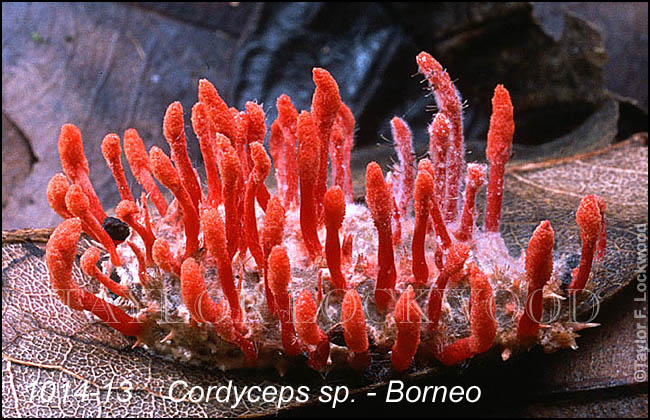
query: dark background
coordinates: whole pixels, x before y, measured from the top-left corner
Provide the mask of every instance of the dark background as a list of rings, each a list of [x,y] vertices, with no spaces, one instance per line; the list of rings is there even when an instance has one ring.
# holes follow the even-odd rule
[[[53,173],[60,171],[56,143],[60,126],[69,121],[81,128],[93,181],[106,209],[114,206],[120,198],[99,150],[104,134],[136,127],[147,145],[166,145],[160,128],[166,105],[179,99],[187,113],[195,101],[198,78],[210,78],[228,103],[239,108],[252,99],[264,104],[268,125],[276,118],[275,100],[282,92],[291,95],[298,109],[308,109],[313,91],[311,67],[326,67],[338,81],[342,98],[354,112],[358,124],[353,166],[362,169],[370,158],[389,164],[392,154],[388,122],[393,115],[403,116],[414,129],[417,152],[427,150],[426,126],[435,110],[416,73],[415,55],[423,49],[433,54],[449,71],[465,101],[464,119],[469,160],[482,160],[492,92],[496,83],[504,83],[512,95],[517,123],[514,160],[535,160],[599,147],[647,129],[648,3],[433,3],[333,3],[285,4],[232,3],[103,3],[99,4],[3,3],[2,178],[2,229],[55,226],[59,220],[47,206],[44,188]],[[484,393],[481,403],[471,406],[431,404],[382,404],[383,396],[361,398],[330,413],[366,416],[518,415],[535,416],[644,416],[648,412],[647,381],[638,385],[630,375],[630,363],[635,354],[628,336],[635,326],[631,310],[624,313],[611,309],[633,300],[625,294],[616,298],[601,317],[604,327],[584,333],[579,352],[562,352],[549,356],[536,352],[515,362],[477,369],[461,377],[428,379],[417,384],[480,385]],[[312,406],[283,414],[294,416],[328,415],[326,408]],[[191,157],[200,156],[186,117]],[[589,130],[594,119],[604,121],[605,130]]]

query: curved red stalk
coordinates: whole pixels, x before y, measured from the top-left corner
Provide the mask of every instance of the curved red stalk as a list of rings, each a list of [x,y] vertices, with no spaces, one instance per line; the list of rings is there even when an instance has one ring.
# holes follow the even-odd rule
[[[154,176],[166,187],[174,194],[183,211],[183,219],[186,239],[185,250],[185,256],[188,257],[198,250],[199,245],[198,241],[199,227],[199,217],[188,193],[181,183],[179,176],[171,161],[159,147],[153,146],[150,151],[150,161]]]
[[[239,204],[241,199],[243,184],[242,171],[237,153],[226,136],[218,134],[216,138],[217,154],[217,161],[222,183],[222,194],[224,202],[226,229],[229,255],[231,259],[239,247],[239,241],[243,229],[242,220],[242,215],[239,211]]]
[[[367,351],[369,346],[368,335],[366,329],[366,323],[362,301],[358,293],[355,289],[350,289],[346,291],[341,308],[341,321],[344,331],[344,337],[347,347],[352,351],[356,353],[361,353]]]
[[[170,146],[171,154],[171,158],[175,164],[183,186],[188,193],[195,209],[198,213],[198,204],[202,197],[202,191],[198,182],[196,172],[192,165],[187,152],[187,146],[184,127],[183,112],[182,105],[177,101],[168,106],[163,121],[163,134]]]
[[[213,325],[218,335],[224,340],[235,344],[240,347],[244,355],[245,361],[245,365],[251,367],[256,364],[257,354],[254,344],[250,340],[246,338],[240,330],[238,330],[237,323],[233,322],[230,309],[227,300],[223,299],[216,306],[216,316]]]
[[[337,186],[332,186],[326,193],[324,199],[324,220],[327,232],[325,250],[328,267],[333,285],[338,289],[347,289],[346,281],[341,270],[341,251],[339,237],[339,229],[341,228],[345,214],[345,199],[341,187]]]
[[[50,206],[61,218],[66,219],[74,217],[67,209],[65,201],[65,197],[70,186],[68,181],[64,174],[60,173],[56,173],[50,180],[47,187],[47,198]],[[84,231],[95,240],[99,241],[90,228],[82,221],[82,226]]]
[[[72,183],[80,186],[89,201],[89,208],[91,213],[99,224],[103,223],[107,216],[89,178],[89,169],[88,162],[85,156],[84,151],[81,133],[77,127],[71,124],[64,124],[61,129],[60,135],[58,141],[58,149],[63,172]]]
[[[249,100],[245,105],[247,115],[249,115],[249,121],[247,138],[248,144],[248,165],[251,170],[254,170],[254,164],[253,151],[250,144],[257,142],[263,145],[266,132],[265,114],[262,106]],[[268,176],[268,170],[262,180],[258,185],[256,194],[257,200],[261,208],[262,208],[265,212],[270,195],[264,183],[264,179]]]
[[[87,275],[96,279],[110,291],[117,295],[125,298],[129,298],[129,291],[128,286],[117,283],[104,274],[96,265],[100,258],[100,250],[94,247],[90,247],[85,251],[80,260],[80,264],[83,272]]]
[[[316,370],[320,370],[326,366],[330,348],[328,336],[321,330],[317,323],[318,306],[309,290],[303,289],[294,303],[294,316],[297,334],[300,340],[304,343],[312,346],[316,346],[316,349],[310,352],[309,361],[307,362],[309,366]]]
[[[166,272],[172,273],[180,277],[180,272],[181,266],[172,253],[168,242],[162,238],[157,238],[153,245],[152,252],[152,256],[155,263],[157,265]]]
[[[265,295],[270,313],[276,313],[276,306],[269,286],[268,273],[268,258],[273,247],[281,245],[284,236],[285,216],[285,210],[281,203],[281,200],[277,197],[273,196],[269,201],[264,221],[264,225],[262,229],[262,242],[265,262],[264,269]]]
[[[394,171],[397,175],[397,199],[401,216],[405,219],[409,214],[409,208],[410,204],[413,199],[415,176],[415,163],[413,151],[411,130],[406,122],[402,119],[398,117],[394,117],[391,121],[392,136],[398,156],[400,162],[399,167]]]
[[[518,324],[517,335],[520,340],[524,340],[532,337],[536,335],[541,321],[543,310],[543,287],[550,279],[553,269],[553,260],[554,232],[549,221],[543,221],[534,231],[527,247],[525,259],[525,266],[528,283],[528,290],[524,310],[519,320]]]
[[[234,108],[230,108],[230,111],[233,117],[236,128],[237,135],[231,140],[237,152],[243,174],[244,179],[247,179],[250,169],[248,161],[249,160],[248,151],[248,142],[246,138],[248,131],[248,127],[250,123],[250,116],[245,112],[241,112]]]
[[[225,228],[223,221],[216,208],[208,208],[201,214],[201,226],[204,237],[204,243],[210,255],[216,259],[220,283],[224,294],[230,306],[232,319],[237,323],[241,322],[242,318],[242,311],[240,305],[238,292],[235,285],[230,257],[228,253],[227,246]]]
[[[67,306],[73,309],[90,311],[108,325],[125,335],[138,337],[144,332],[143,324],[130,316],[117,307],[80,288],[73,280],[72,271],[76,254],[76,246],[81,234],[81,220],[77,218],[71,218],[63,221],[54,231],[48,241],[45,254],[46,262],[52,287],[62,302]]]
[[[194,132],[196,133],[204,162],[208,187],[207,204],[215,209],[222,201],[221,193],[222,187],[217,166],[214,145],[216,130],[210,116],[208,106],[198,101],[192,108],[191,120]]]
[[[298,130],[297,126],[298,118],[298,113],[293,105],[289,96],[283,93],[276,101],[276,107],[278,111],[278,118],[282,130],[284,141],[284,155],[282,161],[286,178],[286,183],[285,206],[297,200],[298,186],[298,172],[296,167],[297,161]]]
[[[267,265],[266,262],[273,247],[277,246],[282,244],[284,237],[285,216],[286,212],[282,204],[282,200],[276,196],[271,196],[268,205],[265,215],[261,234],[262,234],[261,241],[265,264],[264,263],[265,269]]]
[[[330,152],[332,156],[332,163],[331,167],[333,184],[340,187],[342,189],[346,188],[346,177],[344,155],[344,136],[341,127],[337,124],[335,124],[332,129],[330,138],[331,142],[330,147]]]
[[[343,156],[346,181],[344,191],[348,202],[352,202],[354,198],[353,195],[353,190],[351,170],[350,164],[351,160],[351,154],[354,144],[355,119],[353,114],[347,105],[342,101],[337,118],[337,124],[343,128],[344,138],[345,136],[343,151]]]
[[[313,68],[312,73],[314,82],[316,86],[312,100],[311,113],[318,130],[320,150],[319,168],[315,192],[315,197],[319,215],[322,215],[322,203],[327,187],[327,180],[329,149],[330,134],[341,104],[341,100],[338,86],[335,80],[327,70],[320,68]]]
[[[463,268],[466,260],[469,255],[469,247],[463,243],[455,243],[449,250],[445,263],[444,268],[439,275],[435,283],[431,286],[427,303],[427,309],[428,323],[427,327],[431,332],[437,329],[440,316],[442,299],[449,279],[458,274]]]
[[[204,323],[208,322],[213,324],[216,333],[225,341],[233,343],[239,346],[245,357],[247,365],[253,365],[257,356],[253,344],[242,335],[236,328],[230,315],[230,311],[226,300],[223,300],[218,304],[209,298],[205,282],[201,274],[199,266],[193,258],[187,258],[183,263],[181,267],[181,294],[183,301],[189,312],[191,317],[194,321]]]
[[[406,291],[400,296],[395,307],[394,316],[397,332],[396,339],[392,349],[391,361],[394,369],[399,372],[405,371],[412,363],[420,342],[420,334],[422,313],[420,308],[414,298],[414,294],[413,287],[409,285]]]
[[[265,113],[263,107],[258,103],[251,101],[246,101],[245,106],[246,112],[249,116],[250,122],[248,128],[247,139],[249,143],[258,142],[263,143],[266,133]]]
[[[453,365],[458,363],[477,354],[485,352],[490,349],[495,339],[498,325],[495,316],[495,303],[493,290],[485,274],[480,270],[476,264],[472,263],[470,266],[471,275],[470,280],[471,291],[470,300],[470,336],[456,341],[445,347],[437,357],[444,365]]]
[[[440,112],[435,115],[432,122],[428,127],[429,139],[429,157],[433,163],[435,184],[434,192],[435,201],[441,204],[444,210],[448,199],[446,192],[447,178],[447,161],[450,147],[452,147],[451,133],[452,131],[451,123],[444,113]]]
[[[68,210],[65,203],[65,197],[70,185],[65,175],[61,173],[57,173],[49,180],[47,188],[47,198],[50,206],[61,218],[66,219],[74,217]]]
[[[209,298],[205,282],[201,274],[199,266],[192,257],[185,259],[181,267],[181,297],[192,319],[196,322],[201,323],[212,322],[215,320],[217,313],[216,303]]]
[[[47,242],[46,249],[46,264],[48,269],[51,285],[61,301],[67,306],[76,310],[84,310],[84,297],[85,291],[79,288],[72,278],[72,270],[76,254],[77,243],[81,234],[81,219],[77,218],[71,218],[63,221],[54,231]]]
[[[116,182],[121,199],[134,201],[132,194],[127,182],[121,160],[121,152],[120,139],[117,134],[108,134],[103,139],[101,147],[102,153],[106,161],[107,165],[111,171]]]
[[[472,238],[474,226],[475,210],[475,200],[478,189],[485,183],[485,170],[483,166],[478,164],[469,164],[467,168],[467,174],[464,204],[460,227],[454,236],[460,241],[466,241]]]
[[[271,251],[268,262],[269,271],[268,272],[270,288],[273,294],[282,328],[282,342],[286,354],[290,356],[294,356],[302,353],[302,347],[296,335],[296,332],[291,317],[291,308],[290,297],[288,291],[288,286],[291,280],[291,271],[290,262],[285,248],[276,245]]]
[[[138,274],[140,282],[143,288],[149,288],[149,283],[146,271],[146,263],[145,256],[140,248],[132,241],[128,239],[127,243],[133,252],[136,257],[138,264]]]
[[[427,230],[427,224],[432,200],[433,190],[433,182],[427,171],[422,171],[418,173],[415,184],[414,208],[415,212],[415,220],[412,243],[412,268],[415,285],[425,286],[428,282],[429,272],[425,257],[425,242]]]
[[[439,207],[439,203],[435,200],[435,196],[432,196],[431,211],[431,215],[435,232],[444,249],[448,249],[451,245],[451,239],[449,235]],[[418,165],[418,172],[427,171],[432,178],[435,186],[435,171],[431,162],[429,159],[422,159]]]
[[[349,359],[350,365],[356,369],[365,369],[370,363],[370,358],[368,352],[369,345],[368,336],[366,329],[366,322],[362,302],[357,291],[352,288],[346,291],[341,307],[341,322],[344,332],[344,339],[348,348],[353,354]]]
[[[157,209],[160,215],[163,216],[167,213],[167,203],[164,197],[158,188],[152,176],[149,161],[149,157],[143,142],[135,129],[127,129],[124,134],[124,152],[132,172],[137,181],[145,190]]]
[[[377,306],[381,311],[386,311],[392,300],[392,295],[395,287],[396,275],[392,240],[391,221],[391,205],[390,194],[384,180],[380,166],[375,162],[371,162],[367,165],[366,172],[366,201],[372,215],[374,223],[378,233],[378,262],[379,270],[375,292],[375,298]]]
[[[515,126],[514,123],[513,108],[509,93],[503,85],[497,85],[492,100],[492,112],[488,134],[486,156],[490,164],[485,216],[485,229],[489,232],[499,232],[501,209],[504,187],[504,177],[505,165],[508,161],[510,156]]]
[[[419,73],[425,76],[434,94],[439,111],[449,118],[452,130],[451,134],[453,142],[453,148],[449,151],[447,159],[447,188],[445,212],[447,221],[455,220],[458,210],[457,202],[459,198],[461,176],[464,170],[464,146],[462,120],[462,108],[460,96],[447,73],[438,62],[429,54],[423,51],[416,58]]]
[[[315,193],[319,175],[320,149],[320,143],[316,125],[310,113],[302,111],[298,118],[298,136],[299,140],[298,163],[298,168],[300,179],[300,223],[303,240],[311,258],[313,259],[321,253],[321,245],[318,236],[318,210]]]
[[[152,232],[151,232],[137,220],[140,211],[135,202],[128,200],[122,200],[115,209],[116,216],[125,222],[134,230],[135,230],[142,239],[144,243],[146,252],[146,258],[148,262],[152,261],[152,250],[153,244],[156,239]]]
[[[496,306],[495,303],[494,292],[487,277],[475,263],[469,265],[470,273],[470,285],[471,289],[470,302],[470,349],[473,354],[479,354],[485,352],[490,349],[495,339],[498,326],[495,311]]]
[[[246,138],[248,144],[255,142],[263,142],[266,135],[266,129],[265,114],[262,106],[252,101],[247,101],[245,104],[246,115],[248,116],[248,122]],[[250,154],[250,148],[248,151],[248,164],[251,169],[253,164]]]
[[[251,157],[254,165],[250,173],[246,187],[244,213],[244,228],[248,248],[254,258],[259,270],[262,270],[265,265],[263,253],[260,243],[257,226],[257,221],[255,211],[255,199],[260,185],[262,185],[270,170],[271,162],[262,144],[258,142],[254,142],[250,144]]]
[[[238,136],[237,129],[233,116],[225,102],[219,95],[213,84],[206,79],[199,79],[198,96],[199,102],[206,104],[209,109],[210,116],[215,127],[216,132],[224,135],[233,141],[233,146],[236,137]]]
[[[580,228],[580,235],[582,243],[582,248],[580,264],[578,268],[574,269],[572,282],[569,287],[570,292],[574,293],[581,290],[586,286],[592,266],[594,257],[597,250],[602,254],[605,248],[605,223],[604,214],[606,207],[603,199],[596,195],[588,195],[583,198],[576,213],[576,221]]]
[[[97,238],[109,253],[111,258],[111,261],[114,266],[121,266],[121,261],[114,243],[112,239],[93,215],[90,210],[89,200],[80,186],[75,183],[69,187],[65,197],[66,206],[72,215],[81,219],[85,227],[87,226],[91,231],[92,235]]]

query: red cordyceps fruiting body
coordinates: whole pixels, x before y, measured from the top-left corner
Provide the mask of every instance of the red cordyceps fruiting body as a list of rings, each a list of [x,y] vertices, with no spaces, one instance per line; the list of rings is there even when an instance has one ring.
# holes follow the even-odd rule
[[[115,134],[107,135],[101,148],[122,199],[115,211],[121,222],[107,217],[91,183],[79,129],[70,123],[63,126],[58,140],[63,173],[54,174],[48,185],[48,203],[64,220],[53,233],[46,248],[46,260],[52,286],[60,300],[72,309],[89,311],[110,327],[138,339],[135,344],[185,362],[224,369],[273,366],[282,371],[293,363],[304,363],[318,371],[340,368],[366,369],[379,358],[390,359],[396,372],[406,371],[414,364],[456,364],[491,350],[501,351],[504,358],[540,343],[546,350],[575,346],[576,331],[586,326],[563,318],[552,319],[552,299],[579,296],[578,291],[589,289],[595,260],[602,258],[605,245],[605,201],[593,194],[584,198],[576,214],[582,245],[580,266],[575,268],[569,290],[562,287],[563,270],[567,271],[566,256],[553,256],[554,232],[549,221],[543,221],[533,234],[522,257],[509,255],[500,232],[505,166],[509,158],[514,132],[514,109],[506,87],[496,86],[487,144],[488,165],[465,163],[461,101],[447,71],[430,55],[422,51],[416,61],[435,96],[439,110],[429,127],[429,158],[415,159],[412,133],[405,120],[396,117],[391,121],[399,163],[389,171],[372,161],[366,166],[366,204],[353,203],[350,155],[354,143],[355,119],[351,109],[343,102],[333,75],[319,67],[312,71],[316,87],[310,112],[296,110],[288,94],[277,98],[278,119],[268,125],[262,104],[247,101],[245,111],[229,107],[209,81],[199,80],[197,103],[192,107],[191,120],[206,167],[205,189],[187,151],[186,118],[178,101],[168,107],[162,129],[171,149],[167,152],[154,146],[148,152],[134,128],[125,131],[123,147]],[[82,271],[113,293],[92,294],[73,282],[72,271],[82,229],[96,244],[81,257]],[[136,203],[121,162],[122,149],[143,195]],[[476,209],[476,199],[487,178],[486,209]],[[273,166],[277,188],[269,190],[264,184]],[[152,177],[170,191],[165,199]],[[110,223],[124,224],[118,238]],[[263,145],[270,126],[268,154]],[[483,227],[478,225],[479,212],[486,216]]]
[[[370,361],[368,353],[369,344],[367,330],[367,326],[365,317],[363,304],[357,290],[351,289],[346,292],[341,305],[341,321],[344,331],[344,337],[348,349],[353,353],[349,356],[350,364],[353,368],[366,368]]]

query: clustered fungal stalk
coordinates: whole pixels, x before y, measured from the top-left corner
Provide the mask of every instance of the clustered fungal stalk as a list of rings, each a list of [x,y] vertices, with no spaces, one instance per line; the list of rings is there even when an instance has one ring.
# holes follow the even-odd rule
[[[122,284],[119,284],[113,281],[100,270],[97,266],[97,264],[101,256],[101,251],[95,247],[90,247],[85,251],[80,260],[80,264],[83,272],[88,276],[93,277],[97,280],[110,291],[124,298],[129,298],[129,290],[127,286]]]
[[[439,142],[444,143],[442,148],[443,154],[435,163],[437,167],[441,165],[446,168],[445,197],[439,196],[438,199],[444,204],[440,206],[445,215],[445,220],[450,221],[455,218],[458,210],[458,201],[460,197],[460,183],[464,162],[464,145],[462,121],[462,109],[460,96],[452,82],[450,77],[438,61],[426,52],[421,52],[416,58],[419,73],[425,77],[434,95],[439,111],[433,121],[429,131],[440,138]]]
[[[213,123],[209,116],[208,106],[204,103],[198,102],[193,106],[191,119],[193,128],[199,142],[201,153],[205,164],[206,176],[208,187],[207,203],[212,207],[216,207],[222,202],[222,195],[221,193],[222,187],[218,172],[216,161],[216,154],[213,146],[216,132],[212,126]]]
[[[485,182],[485,171],[482,165],[476,164],[469,164],[467,167],[467,175],[465,188],[465,197],[459,230],[454,234],[459,241],[468,241],[472,236],[474,227],[475,211],[475,201],[478,190]]]
[[[134,177],[146,192],[157,209],[160,216],[165,216],[168,206],[164,197],[158,188],[152,176],[151,167],[145,145],[136,130],[131,128],[125,131],[124,136],[124,152]]]
[[[499,227],[504,186],[504,176],[505,166],[510,156],[514,130],[513,108],[508,91],[501,85],[497,85],[492,101],[493,112],[491,117],[487,143],[486,155],[490,165],[490,170],[485,218],[485,229],[489,232],[499,232]]]
[[[242,318],[242,311],[240,305],[238,292],[237,292],[230,259],[227,252],[227,242],[225,232],[225,225],[220,215],[216,209],[212,208],[208,208],[201,214],[201,226],[204,237],[204,245],[207,250],[209,255],[216,259],[218,275],[223,293],[228,301],[231,311],[232,318],[237,322],[241,322]]]
[[[475,263],[470,263],[470,285],[471,289],[470,304],[470,336],[463,338],[457,340],[443,348],[441,352],[437,357],[444,365],[453,365],[473,356],[488,351],[493,344],[497,330],[497,322],[495,316],[494,292],[486,276]]]
[[[80,218],[73,217],[65,220],[54,231],[46,247],[46,262],[50,276],[52,287],[64,304],[75,310],[88,310],[108,325],[127,336],[139,337],[145,333],[143,323],[125,313],[122,309],[104,301],[88,291],[82,289],[77,285],[72,277],[73,266],[76,255],[76,247],[82,231]]]
[[[268,309],[272,313],[276,313],[275,302],[269,286],[268,273],[268,262],[270,254],[273,248],[282,244],[284,234],[285,218],[285,210],[278,197],[274,196],[269,200],[265,216],[262,234],[262,238],[264,258],[264,283],[265,295]]]
[[[576,221],[580,228],[580,235],[582,242],[582,251],[580,265],[573,272],[573,279],[569,289],[576,291],[582,290],[587,283],[596,251],[598,251],[597,258],[602,258],[605,248],[605,242],[606,238],[605,227],[604,212],[606,207],[604,201],[600,197],[593,195],[589,195],[583,198],[576,213]]]
[[[427,171],[422,171],[417,174],[414,199],[415,221],[413,232],[412,248],[413,274],[415,284],[422,285],[426,285],[429,279],[429,271],[425,256],[425,243],[433,192],[433,180]]]
[[[380,166],[376,162],[372,162],[367,165],[366,172],[366,202],[372,215],[378,236],[378,248],[377,261],[379,269],[376,282],[375,295],[376,304],[380,311],[386,311],[392,300],[396,279],[396,272],[394,260],[393,237],[391,226],[391,214],[392,202],[389,190],[384,179]]]
[[[355,289],[348,289],[341,304],[341,321],[344,331],[344,339],[347,346],[350,350],[349,360],[350,366],[356,369],[365,369],[370,363],[370,357],[368,352],[369,346],[368,335],[366,331],[367,326],[365,317],[363,304],[359,295]]]
[[[318,236],[318,209],[316,197],[316,192],[320,163],[320,150],[321,144],[316,126],[310,113],[302,111],[298,118],[298,127],[299,147],[298,162],[300,182],[300,222],[303,239],[306,247],[312,259],[316,257],[321,251],[321,245]]]
[[[399,160],[399,165],[394,169],[398,175],[396,189],[396,199],[398,203],[400,215],[403,218],[410,217],[409,210],[411,206],[410,200],[413,196],[415,177],[415,172],[412,139],[412,134],[410,129],[405,121],[398,117],[394,117],[391,121],[391,128],[396,150]]]
[[[187,190],[185,189],[177,172],[171,161],[160,148],[153,146],[150,152],[150,159],[155,177],[166,187],[171,191],[181,208],[183,213],[183,223],[185,231],[185,257],[191,256],[198,248],[198,238],[199,230],[198,213]]]
[[[268,260],[269,270],[269,286],[271,290],[281,324],[282,345],[287,355],[292,356],[298,355],[302,350],[301,344],[298,340],[292,318],[291,303],[288,288],[291,281],[291,272],[290,261],[285,248],[276,245],[272,250]]]
[[[405,292],[400,297],[395,307],[394,315],[397,331],[395,342],[392,348],[392,354],[391,359],[394,369],[399,372],[405,371],[410,366],[417,351],[420,341],[420,335],[422,316],[422,312],[414,298],[414,291],[412,286],[409,286]]]
[[[543,311],[543,304],[542,295],[544,285],[550,280],[553,269],[553,261],[552,256],[554,241],[554,232],[549,221],[543,221],[534,231],[527,248],[525,260],[525,266],[528,283],[528,289],[525,310],[522,314],[518,324],[517,334],[520,339],[527,338],[533,336],[539,328]]]
[[[548,220],[536,228],[522,258],[509,256],[499,232],[505,175],[514,133],[514,114],[509,92],[501,84],[495,88],[487,144],[488,170],[483,164],[465,164],[461,100],[446,70],[425,51],[415,60],[434,95],[438,110],[429,126],[429,157],[417,160],[413,150],[413,135],[405,120],[395,117],[390,123],[399,163],[385,173],[377,162],[368,163],[365,174],[366,204],[354,203],[350,160],[356,123],[350,108],[342,102],[338,85],[327,69],[313,69],[315,89],[310,110],[297,110],[287,94],[276,99],[277,119],[268,125],[262,105],[247,101],[244,110],[229,107],[209,81],[199,80],[198,101],[192,108],[190,120],[205,164],[206,192],[188,154],[183,109],[179,102],[171,103],[164,116],[162,131],[169,145],[169,154],[155,146],[148,150],[134,128],[124,132],[122,147],[118,134],[107,134],[101,150],[112,173],[121,199],[115,210],[117,219],[107,216],[91,184],[79,128],[67,123],[61,128],[58,145],[63,172],[51,177],[46,196],[54,211],[65,220],[55,230],[46,247],[46,261],[53,290],[70,309],[89,311],[109,326],[138,340],[135,344],[185,360],[227,368],[276,366],[280,369],[303,358],[310,367],[321,372],[343,364],[364,371],[378,354],[390,359],[395,370],[402,373],[416,363],[453,365],[496,348],[505,356],[540,344],[549,350],[574,345],[578,323],[549,319],[550,299],[562,295],[578,299],[576,292],[589,288],[594,259],[602,258],[605,248],[605,202],[593,194],[582,199],[576,215],[582,242],[581,260],[567,292],[561,284],[561,269],[567,270],[564,256],[553,258],[554,232]],[[82,271],[112,293],[93,294],[80,288],[71,275],[82,230],[107,251],[110,264],[97,246],[89,247],[80,259]],[[484,226],[477,226],[476,198],[488,176]],[[122,150],[142,194],[136,203],[121,160]],[[153,178],[172,193],[169,203]],[[274,190],[264,185],[270,173],[276,181]],[[269,130],[268,153],[263,146]],[[343,342],[335,335],[343,329]]]
[[[326,192],[324,199],[324,217],[327,233],[325,251],[332,284],[337,288],[347,290],[347,284],[341,270],[341,251],[339,235],[339,231],[342,225],[345,215],[345,200],[343,191],[340,186],[335,185]]]
[[[180,102],[173,102],[167,109],[163,122],[163,133],[170,147],[171,154],[171,158],[175,165],[180,179],[180,186],[187,192],[196,211],[198,211],[198,204],[202,196],[202,191],[200,187],[193,167],[188,156],[184,125],[183,110]],[[159,180],[164,183],[163,180]]]

